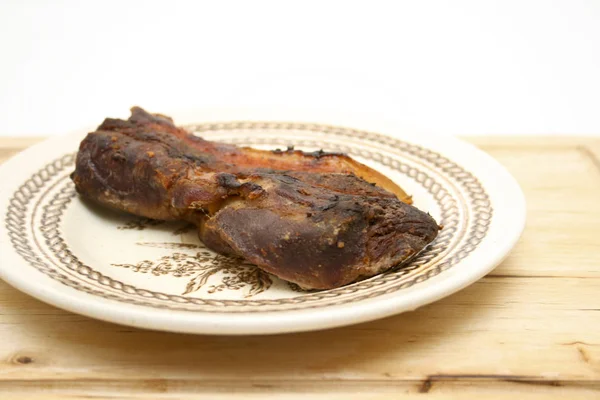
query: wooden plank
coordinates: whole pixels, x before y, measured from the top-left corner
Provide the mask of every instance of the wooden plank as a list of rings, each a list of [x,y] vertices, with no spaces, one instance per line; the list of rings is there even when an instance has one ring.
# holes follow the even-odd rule
[[[212,385],[198,385],[192,382],[163,381],[159,380],[133,381],[130,385],[109,383],[98,381],[92,383],[76,381],[70,387],[56,386],[52,383],[37,384],[24,391],[8,389],[3,392],[3,400],[38,399],[42,400],[85,399],[176,399],[182,400],[204,398],[228,400],[241,398],[246,399],[296,399],[305,398],[328,399],[335,398],[355,400],[372,399],[394,399],[401,398],[416,399],[479,398],[505,400],[509,394],[518,395],[520,399],[543,399],[563,397],[569,399],[598,399],[598,387],[590,386],[583,387],[490,381],[480,382],[475,381],[455,382],[441,379],[425,384],[421,382],[402,382],[398,384],[377,381],[363,382],[311,382],[313,381],[283,383],[275,385],[258,382],[248,382],[242,385],[228,385],[222,382],[216,382]]]
[[[416,311],[368,323],[319,332],[286,335],[237,337],[184,335],[141,330],[97,321],[48,306],[0,283],[0,360],[0,398],[52,399],[81,398],[133,399],[142,398],[194,398],[199,393],[209,394],[211,398],[296,398],[306,391],[321,399],[332,395],[351,399],[413,397],[505,398],[516,392],[523,399],[558,397],[600,398],[600,258],[598,232],[600,213],[596,203],[600,193],[600,138],[472,138],[471,140],[506,166],[522,185],[528,201],[528,222],[523,238],[505,262],[484,279],[454,295]],[[15,152],[32,141],[0,139],[0,162],[5,155]]]
[[[112,381],[156,378],[207,381],[218,379],[234,382],[250,380],[272,381],[309,379],[360,380],[425,380],[431,376],[509,376],[516,380],[600,381],[600,298],[597,294],[600,279],[544,278],[490,278],[484,279],[455,295],[411,313],[353,326],[319,332],[286,335],[233,337],[185,335],[148,331],[101,322],[55,309],[5,286],[0,291],[2,310],[0,317],[0,358],[8,361],[0,366],[0,380],[103,379]]]
[[[567,148],[542,149],[523,147],[508,147],[480,146],[503,164],[515,177],[525,192],[527,204],[527,226],[522,238],[512,253],[513,257],[492,273],[496,275],[593,277],[600,277],[600,254],[597,250],[600,245],[600,240],[597,234],[600,221],[600,209],[597,205],[600,194],[600,173],[589,159],[588,155],[581,152],[577,147]]]

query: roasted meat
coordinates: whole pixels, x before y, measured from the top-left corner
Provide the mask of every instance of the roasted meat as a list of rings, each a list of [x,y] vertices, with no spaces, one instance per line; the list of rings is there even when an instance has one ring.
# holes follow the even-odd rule
[[[439,228],[433,218],[409,204],[411,199],[388,178],[343,154],[317,152],[307,153],[290,148],[286,150],[264,151],[205,140],[176,127],[170,118],[134,107],[129,120],[107,119],[81,142],[72,179],[81,195],[109,207],[141,216],[163,220],[185,220],[197,225],[200,238],[206,246],[220,253],[241,257],[268,272],[307,289],[326,289],[338,287],[365,277],[370,277],[414,256],[436,237]]]

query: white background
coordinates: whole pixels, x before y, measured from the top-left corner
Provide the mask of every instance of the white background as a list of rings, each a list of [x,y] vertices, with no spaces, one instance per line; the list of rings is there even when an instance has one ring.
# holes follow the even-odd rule
[[[227,104],[280,105],[292,107],[374,112],[403,121],[407,126],[448,135],[499,134],[600,134],[600,1],[306,1],[223,1],[193,2],[171,1],[0,1],[0,135],[45,135],[60,134],[100,123],[105,116],[126,117],[131,105],[140,105],[151,111],[162,112]]]

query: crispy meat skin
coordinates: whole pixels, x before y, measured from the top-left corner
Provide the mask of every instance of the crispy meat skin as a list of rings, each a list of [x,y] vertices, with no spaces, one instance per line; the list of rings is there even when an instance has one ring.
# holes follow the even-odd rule
[[[291,150],[270,152],[207,141],[176,127],[170,118],[133,107],[130,120],[107,119],[81,142],[72,178],[79,194],[109,207],[138,215],[161,220],[186,220],[198,225],[200,238],[208,247],[218,252],[238,256],[281,278],[298,284],[306,289],[326,289],[338,287],[383,271],[413,256],[436,237],[439,227],[429,215],[399,200],[396,195],[408,202],[410,198],[389,179],[344,155],[318,152],[308,153]],[[373,185],[358,176],[378,184]]]

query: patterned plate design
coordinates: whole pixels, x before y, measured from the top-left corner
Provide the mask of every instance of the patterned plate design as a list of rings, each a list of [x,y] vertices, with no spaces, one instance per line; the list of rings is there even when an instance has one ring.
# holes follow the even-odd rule
[[[306,292],[238,259],[219,255],[204,247],[197,237],[195,228],[184,223],[168,223],[136,217],[106,210],[79,198],[69,177],[74,167],[75,150],[81,135],[62,139],[63,146],[47,145],[46,157],[53,156],[15,184],[13,190],[2,193],[5,219],[0,235],[2,254],[8,254],[29,272],[51,282],[52,294],[42,295],[27,284],[15,283],[14,263],[9,266],[3,256],[1,270],[4,279],[28,293],[59,306],[107,320],[158,329],[205,333],[264,333],[315,329],[355,322],[414,308],[419,304],[393,308],[394,298],[428,289],[446,275],[455,277],[461,274],[452,272],[478,253],[495,223],[501,202],[497,204],[482,179],[464,165],[436,150],[399,138],[365,131],[326,125],[276,122],[226,122],[188,125],[189,130],[208,139],[267,149],[282,148],[292,145],[299,149],[344,152],[386,174],[412,194],[417,207],[432,214],[444,228],[434,242],[409,263],[377,276],[334,290]],[[326,323],[323,319],[327,313],[354,308],[365,316]],[[88,304],[96,302],[96,306],[66,305],[54,298],[58,292],[72,300],[80,296]],[[518,237],[525,217],[517,214],[511,241]],[[465,274],[472,280],[494,267],[488,261],[485,268]],[[522,196],[513,181],[516,207],[523,207]],[[23,162],[22,154],[2,167],[0,176],[7,173],[8,165]],[[385,304],[378,312],[368,313],[363,307],[376,307]],[[299,317],[297,326],[290,324],[295,314]],[[511,247],[500,243],[505,254]],[[506,180],[512,179],[502,170]],[[498,164],[489,164],[500,171]]]

